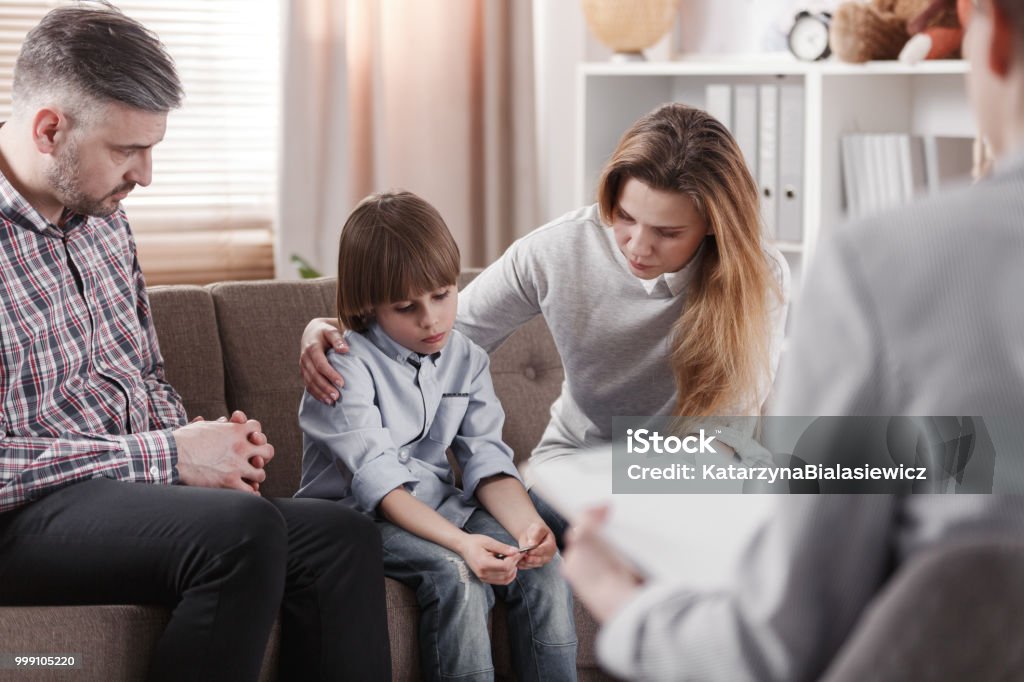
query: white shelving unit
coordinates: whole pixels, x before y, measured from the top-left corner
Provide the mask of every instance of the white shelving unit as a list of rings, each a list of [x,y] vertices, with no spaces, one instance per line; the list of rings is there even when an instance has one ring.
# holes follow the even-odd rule
[[[772,57],[706,61],[680,61],[653,63],[586,63],[579,68],[576,158],[577,205],[593,202],[599,173],[624,131],[638,118],[662,103],[676,101],[704,108],[707,84],[803,84],[805,101],[803,216],[802,242],[777,244],[791,263],[795,285],[820,236],[845,222],[839,140],[843,134],[854,132],[878,133],[891,132],[973,138],[976,132],[966,99],[965,81],[968,65],[960,60],[928,61],[912,67],[895,62],[873,62],[860,66],[831,61],[804,64],[789,57]]]

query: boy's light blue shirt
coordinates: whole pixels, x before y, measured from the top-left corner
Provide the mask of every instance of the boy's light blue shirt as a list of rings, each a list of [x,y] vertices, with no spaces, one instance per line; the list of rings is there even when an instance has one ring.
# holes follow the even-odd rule
[[[328,353],[328,359],[346,380],[335,406],[327,406],[304,392],[299,411],[299,422],[304,434],[301,484],[296,496],[334,499],[372,515],[385,494],[401,486],[460,528],[476,508],[474,491],[482,479],[502,473],[521,479],[513,463],[513,451],[501,440],[504,412],[494,392],[486,352],[453,329],[446,347],[430,356],[421,356],[396,343],[375,323],[364,333],[346,332],[349,354]],[[454,485],[454,475],[445,453],[450,445],[462,472],[463,491]]]

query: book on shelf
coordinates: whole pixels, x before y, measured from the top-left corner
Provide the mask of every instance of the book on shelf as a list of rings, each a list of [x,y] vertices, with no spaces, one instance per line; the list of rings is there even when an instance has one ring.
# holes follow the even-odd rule
[[[915,155],[911,142],[916,139],[908,135],[901,135],[897,137],[899,164],[899,175],[901,182],[899,189],[899,193],[902,199],[908,200],[913,197],[916,193],[914,185],[915,176],[913,159]]]
[[[969,138],[926,135],[913,135],[906,133],[852,133],[841,137],[842,179],[848,218],[858,218],[908,203],[922,194],[937,194],[944,185],[968,178],[972,165],[973,141]]]
[[[868,135],[863,138],[866,148],[866,165],[868,190],[866,194],[868,201],[868,211],[873,214],[884,210],[889,202],[887,194],[889,186],[893,179],[888,171],[884,141],[882,135]]]

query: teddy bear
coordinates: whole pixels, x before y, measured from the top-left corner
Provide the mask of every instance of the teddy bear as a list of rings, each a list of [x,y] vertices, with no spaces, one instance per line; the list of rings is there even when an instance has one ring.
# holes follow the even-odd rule
[[[940,59],[960,56],[959,52],[962,44],[972,8],[972,0],[934,0],[929,7],[908,24],[908,29],[912,36],[901,52],[899,58],[902,62],[912,64],[925,59]],[[942,26],[929,26],[932,18],[945,7],[955,6],[959,26],[953,28]]]
[[[925,59],[958,58],[964,30],[958,12],[965,13],[969,8],[971,0],[871,0],[867,2],[844,2],[836,8],[831,25],[830,42],[832,51],[843,61],[859,63],[871,60],[899,59],[911,63]]]

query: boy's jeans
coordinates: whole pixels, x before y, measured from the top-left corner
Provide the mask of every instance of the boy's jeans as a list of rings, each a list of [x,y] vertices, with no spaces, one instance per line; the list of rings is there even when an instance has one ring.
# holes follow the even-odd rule
[[[514,668],[519,681],[558,682],[576,680],[576,661],[577,645],[571,592],[560,574],[560,554],[540,568],[519,571],[515,580],[507,586],[486,585],[476,577],[458,554],[406,531],[386,521],[377,521],[382,536],[385,574],[413,587],[421,610],[419,634],[422,672],[425,680],[490,681],[494,675],[487,618],[496,596],[506,602]],[[519,543],[486,511],[477,509],[463,528],[469,533],[487,535],[513,546]]]

